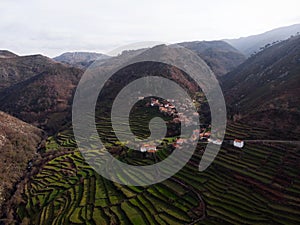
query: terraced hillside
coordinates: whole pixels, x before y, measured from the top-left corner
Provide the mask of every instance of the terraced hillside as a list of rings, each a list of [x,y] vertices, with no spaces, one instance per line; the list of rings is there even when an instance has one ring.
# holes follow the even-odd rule
[[[175,179],[150,187],[136,187],[122,186],[111,182],[101,177],[92,170],[84,162],[77,151],[57,158],[47,163],[42,170],[26,187],[26,194],[29,200],[26,205],[20,207],[18,213],[22,216],[29,216],[34,224],[126,224],[130,221],[134,224],[143,224],[147,221],[151,224],[164,224],[164,221],[170,224],[181,224],[186,223],[198,218],[201,207],[201,202],[196,193],[184,184],[177,183]]]
[[[24,203],[19,206],[17,214],[21,220],[37,224],[223,224],[227,223],[236,224],[298,224],[300,220],[300,178],[299,165],[300,153],[299,146],[294,146],[290,144],[247,143],[243,149],[235,148],[228,143],[224,143],[220,152],[213,164],[204,172],[200,172],[196,169],[203,150],[203,144],[199,143],[198,147],[189,163],[179,172],[169,179],[159,184],[146,187],[135,187],[123,186],[104,179],[94,172],[84,161],[76,150],[59,156],[45,163],[39,173],[33,176],[24,188]],[[239,124],[233,124],[228,127],[227,134],[227,139],[239,138],[244,139],[251,139],[262,136],[265,131],[257,128],[252,128]],[[70,148],[75,147],[66,134],[60,137],[60,143],[70,143]],[[131,159],[133,164],[144,164],[142,159]],[[163,151],[156,156],[163,157]]]
[[[0,179],[0,217],[1,217],[5,207],[4,204],[10,197],[14,190],[15,186],[22,178],[26,172],[26,170],[30,161],[37,157],[36,150],[41,143],[43,134],[41,130],[0,111]]]
[[[300,100],[299,96],[300,86],[300,37],[299,35],[279,43],[267,48],[259,53],[251,57],[237,68],[222,78],[222,87],[226,101],[227,107],[230,115],[241,122],[246,123],[251,126],[257,126],[269,129],[269,136],[278,139],[292,139],[297,140],[300,132],[300,110],[299,106]]]

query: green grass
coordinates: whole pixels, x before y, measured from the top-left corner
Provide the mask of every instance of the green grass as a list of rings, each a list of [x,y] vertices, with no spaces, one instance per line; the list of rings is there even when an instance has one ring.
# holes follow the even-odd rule
[[[25,203],[20,205],[17,212],[21,219],[27,217],[35,224],[176,224],[188,224],[202,217],[201,207],[202,203],[198,195],[204,200],[206,216],[196,224],[223,224],[227,223],[236,224],[300,224],[300,184],[299,180],[300,172],[300,149],[287,145],[270,146],[258,143],[247,144],[243,149],[237,149],[229,145],[224,145],[213,164],[204,172],[199,172],[196,165],[201,157],[201,144],[191,160],[192,164],[188,163],[185,167],[171,178],[161,183],[147,187],[140,187],[124,186],[107,180],[96,173],[86,164],[79,151],[75,150],[75,143],[71,131],[65,131],[47,139],[47,150],[65,148],[74,150],[47,162],[25,187],[24,194]],[[258,136],[263,135],[264,130],[258,128],[254,129],[240,124],[229,125],[227,132],[227,137],[248,137],[253,133]],[[122,159],[134,165],[147,165],[153,163],[153,159],[148,158],[144,159],[133,158],[129,156]],[[111,147],[115,146],[115,140],[113,135],[107,135],[106,140]],[[163,159],[168,156],[168,151],[165,149],[157,153],[158,158]],[[109,131],[109,123],[105,120],[101,127],[103,134]],[[97,157],[97,151],[93,150],[89,153],[91,157]],[[165,143],[172,143],[173,138],[167,138]],[[140,128],[141,135],[146,131]]]

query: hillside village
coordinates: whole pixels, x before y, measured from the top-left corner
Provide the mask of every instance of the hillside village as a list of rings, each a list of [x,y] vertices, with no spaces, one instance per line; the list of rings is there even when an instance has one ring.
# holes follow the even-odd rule
[[[159,112],[169,116],[173,117],[172,123],[177,123],[184,122],[185,126],[190,126],[194,125],[195,126],[199,125],[199,114],[196,112],[190,115],[188,115],[178,112],[179,111],[183,112],[187,112],[187,109],[192,106],[186,103],[182,104],[176,102],[177,108],[175,106],[175,100],[173,99],[161,100],[157,98],[151,98],[150,102],[146,101],[145,107],[154,107],[158,108]],[[175,148],[181,149],[183,144],[188,144],[198,140],[203,143],[212,143],[216,145],[222,145],[223,141],[219,139],[215,139],[211,138],[211,126],[210,124],[206,126],[202,125],[200,129],[194,129],[191,137],[186,138],[180,137],[182,138],[176,138],[176,142],[171,145]],[[141,144],[139,150],[143,153],[147,152],[148,153],[154,153],[159,150],[153,142],[152,144]],[[236,139],[232,143],[234,147],[241,148],[244,146],[244,141]],[[138,97],[138,100],[144,100],[144,97]],[[191,104],[195,104],[195,100],[194,102]]]

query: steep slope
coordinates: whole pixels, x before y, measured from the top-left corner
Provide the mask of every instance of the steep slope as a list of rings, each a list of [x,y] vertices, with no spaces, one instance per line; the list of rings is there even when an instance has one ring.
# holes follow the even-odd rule
[[[221,76],[229,72],[246,60],[245,56],[238,51],[227,43],[222,41],[197,41],[193,42],[188,42],[178,43],[182,46],[191,50],[195,52],[206,62],[208,66],[210,66],[213,71],[217,76]]]
[[[38,145],[41,141],[42,137],[42,131],[37,128],[4,113],[0,112],[0,178],[0,216],[1,214],[1,206],[4,201],[8,198],[14,184],[23,176],[26,171],[28,161],[32,159],[35,155]]]
[[[249,56],[255,52],[259,51],[263,47],[268,44],[271,44],[275,42],[288,39],[291,35],[296,35],[298,31],[299,33],[300,31],[300,24],[297,24],[293,25],[274,29],[261,34],[249,36],[250,37],[244,37],[236,39],[230,39],[224,40],[233,46],[247,56]]]
[[[7,50],[0,50],[0,58],[11,58],[19,56]]]
[[[40,55],[35,55],[18,57],[12,53],[3,52],[2,55],[6,55],[6,57],[0,57],[0,91],[12,85],[16,84],[32,77],[38,74],[49,70],[56,67],[58,63],[54,61],[47,57]]]
[[[104,54],[89,52],[66,52],[68,53],[63,53],[63,54],[52,59],[56,60],[55,61],[67,64],[73,66],[83,69],[86,69],[93,61],[98,60],[107,59],[110,57]]]
[[[45,64],[44,57],[37,56],[36,61],[33,61],[33,65],[37,65],[37,68],[45,68],[40,73],[14,85],[1,91],[0,94],[0,109],[27,122],[45,129],[48,131],[53,132],[57,131],[64,122],[66,118],[69,114],[70,106],[72,102],[72,96],[83,71],[79,69],[71,67],[67,67],[59,63],[54,63],[50,60],[50,64]],[[43,63],[39,64],[39,59],[41,59]]]
[[[222,78],[222,85],[225,92],[226,99],[230,109],[231,115],[239,115],[240,119],[245,122],[252,125],[257,125],[267,127],[272,131],[273,135],[278,136],[283,133],[286,138],[289,133],[291,138],[298,137],[294,135],[300,133],[300,100],[299,96],[300,90],[300,36],[296,36],[266,49],[250,58],[236,69]]]

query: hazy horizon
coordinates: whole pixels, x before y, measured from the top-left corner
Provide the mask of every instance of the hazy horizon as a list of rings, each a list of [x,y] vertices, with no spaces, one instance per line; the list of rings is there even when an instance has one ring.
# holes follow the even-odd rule
[[[169,43],[188,41],[217,40],[237,38],[258,34],[281,27],[300,23],[299,9],[300,3],[294,0],[289,0],[282,2],[265,1],[261,2],[257,0],[249,2],[243,2],[235,0],[226,1],[214,0],[209,2],[205,1],[159,1],[143,2],[135,0],[129,2],[117,1],[88,1],[84,2],[76,1],[44,1],[30,0],[21,5],[17,0],[2,0],[0,4],[1,13],[0,18],[1,35],[0,40],[0,49],[5,49],[20,55],[41,54],[51,57],[57,56],[64,52],[84,51],[105,53],[123,45],[146,41],[159,41]]]

